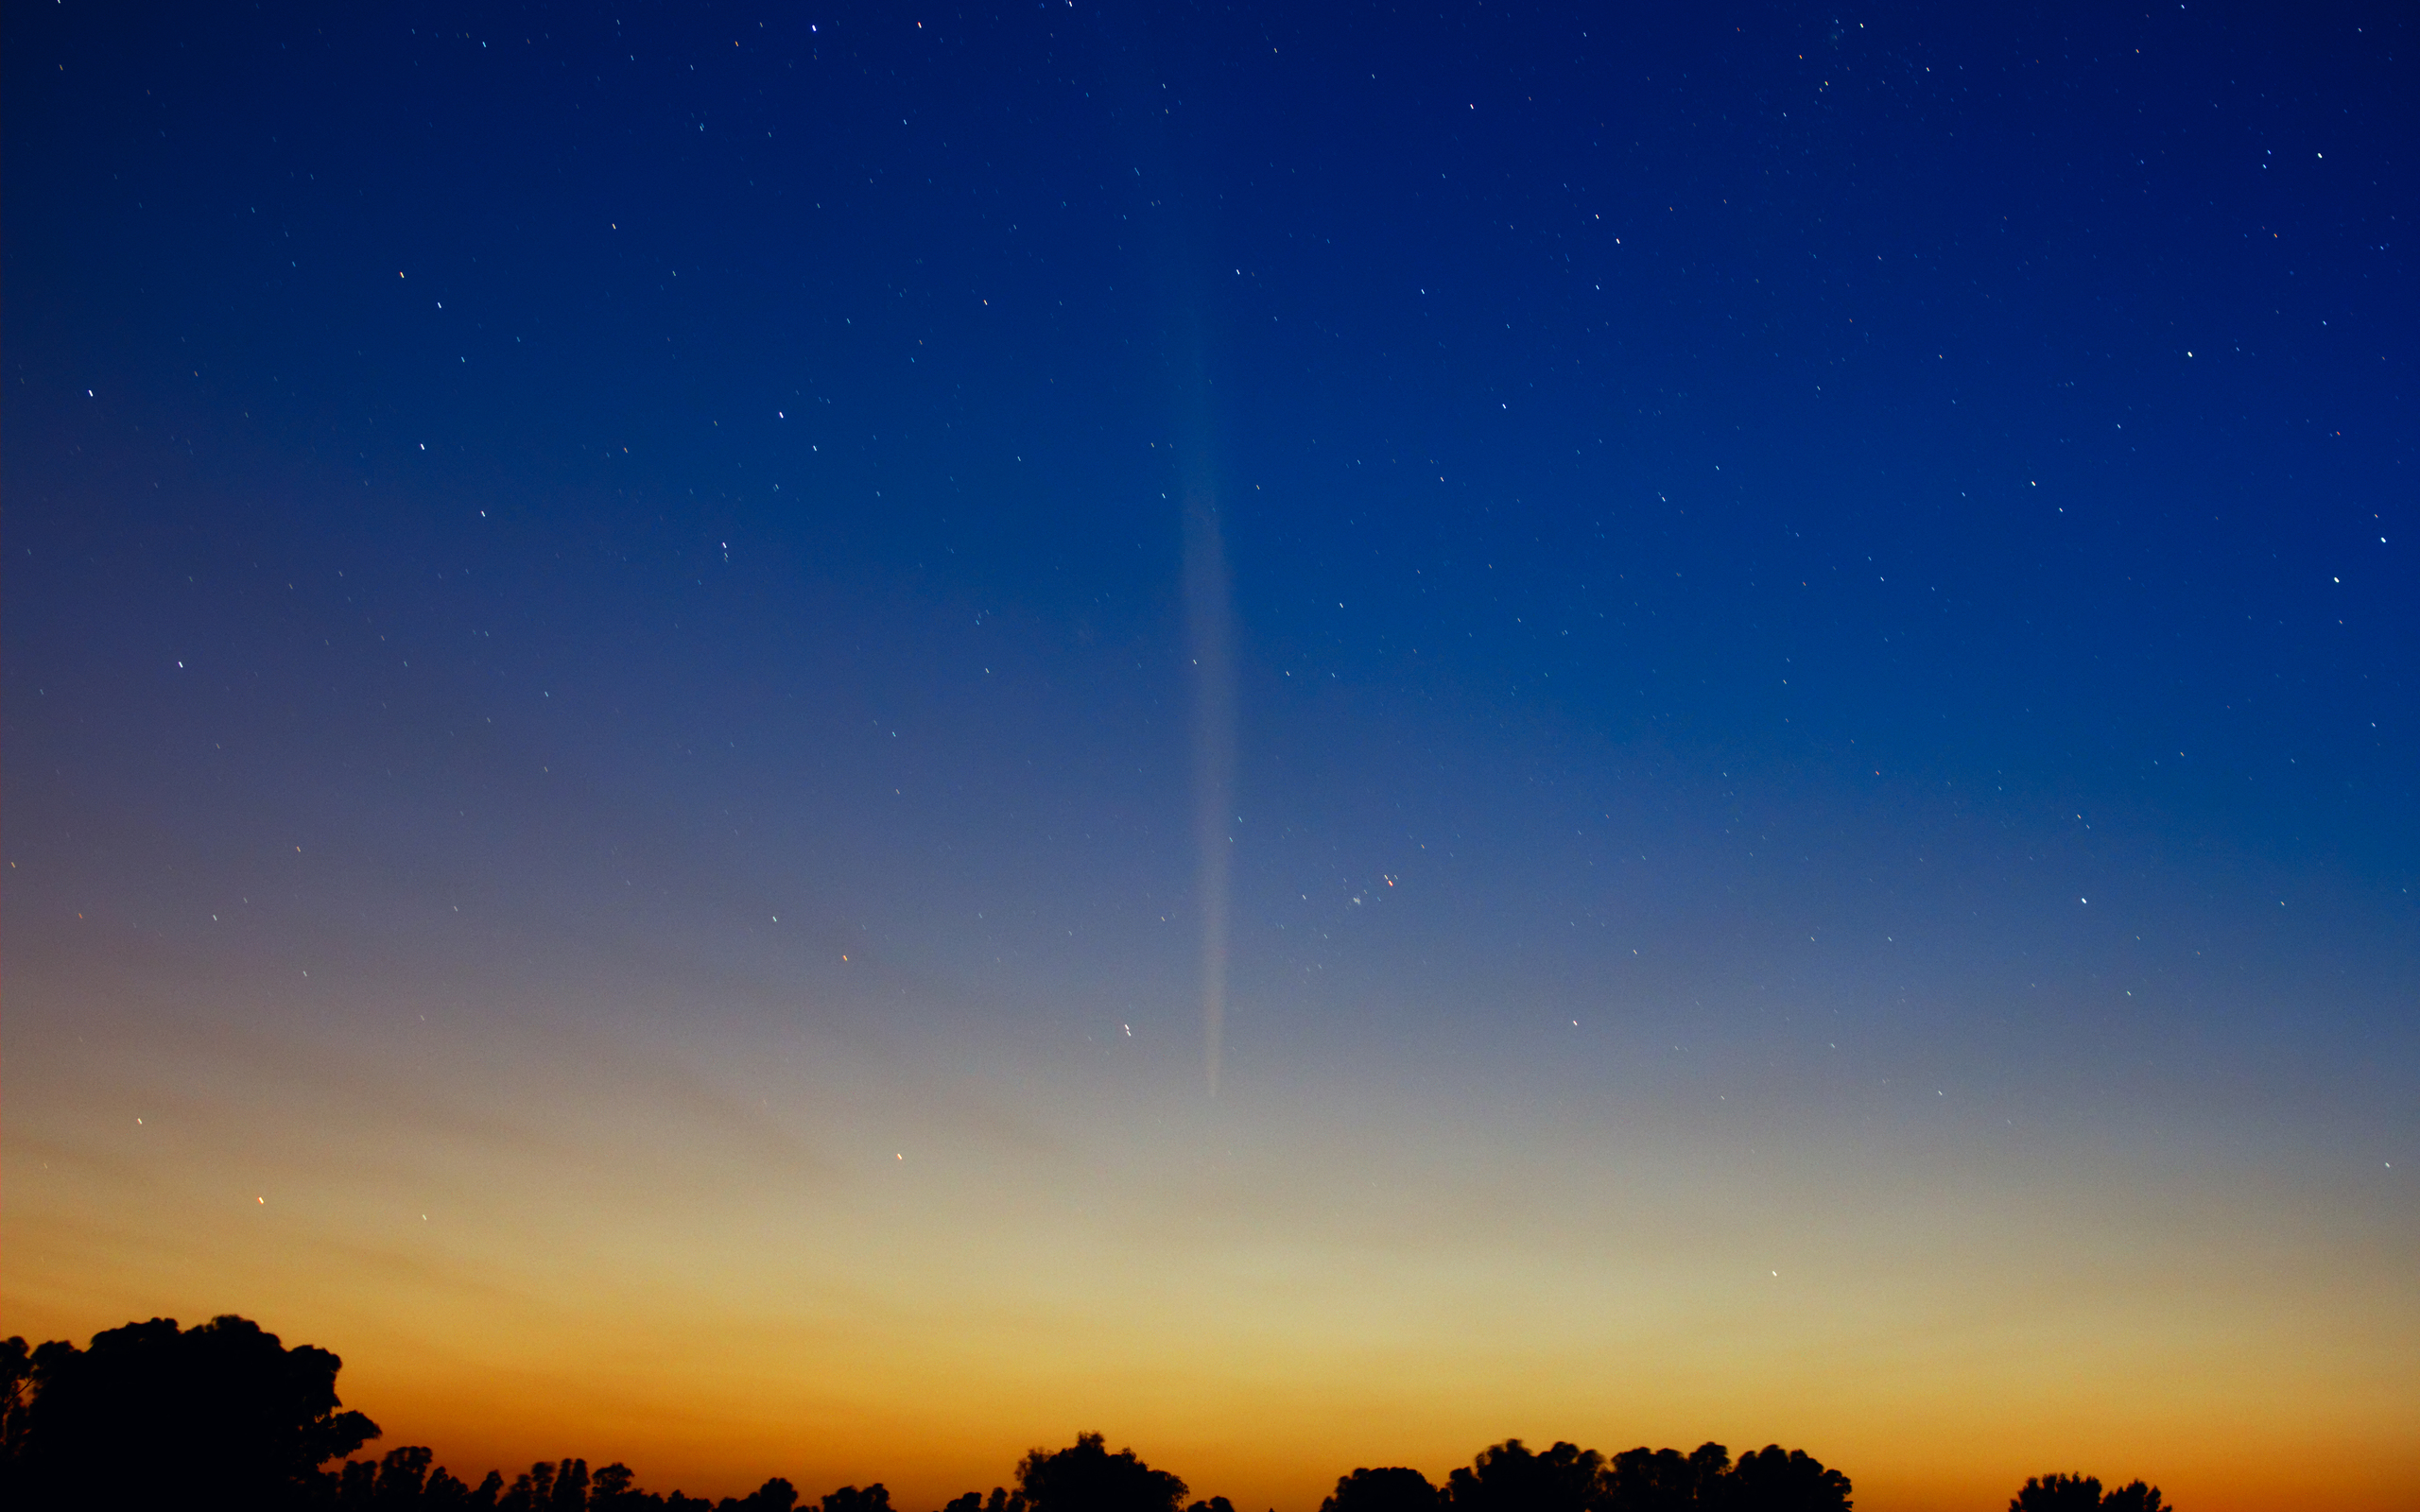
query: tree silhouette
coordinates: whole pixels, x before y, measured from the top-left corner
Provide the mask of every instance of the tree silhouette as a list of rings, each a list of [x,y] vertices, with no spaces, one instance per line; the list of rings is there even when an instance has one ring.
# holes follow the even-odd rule
[[[2010,1512],[2175,1512],[2171,1504],[2165,1502],[2159,1489],[2138,1479],[2105,1494],[2098,1477],[2057,1473],[2029,1478],[2010,1503]]]
[[[1674,1512],[1720,1504],[1730,1462],[1726,1447],[1710,1441],[1685,1456],[1674,1449],[1651,1450],[1643,1446],[1616,1454],[1600,1473],[1599,1512]]]
[[[852,1486],[845,1486],[821,1498],[821,1512],[891,1512],[888,1488],[878,1481],[862,1488]],[[763,1498],[774,1488],[774,1482],[769,1482],[756,1495]],[[784,1489],[789,1486],[786,1480],[778,1483]],[[786,1512],[786,1504],[779,1512]],[[770,1509],[769,1502],[764,1504]]]
[[[353,1452],[380,1431],[364,1414],[337,1410],[337,1355],[305,1345],[287,1350],[275,1336],[241,1317],[224,1316],[184,1332],[172,1319],[156,1319],[97,1333],[82,1351],[66,1341],[47,1341],[30,1353],[30,1400],[10,1410],[23,1413],[21,1452],[12,1456],[13,1503],[116,1512],[160,1507],[281,1512],[323,1500],[329,1488],[318,1467]]]
[[[1358,1468],[1339,1479],[1334,1491],[1322,1502],[1320,1512],[1439,1512],[1439,1490],[1419,1470],[1402,1467]]]
[[[1517,1437],[1481,1451],[1471,1467],[1453,1469],[1443,1495],[1453,1512],[1591,1512],[1598,1499],[1601,1454],[1567,1442],[1558,1442],[1542,1454],[1531,1451]]]
[[[2010,1504],[2010,1512],[2097,1512],[2101,1504],[2101,1486],[2098,1478],[2056,1473],[2040,1477],[2030,1477]]]
[[[589,1512],[637,1512],[637,1508],[646,1504],[645,1495],[634,1490],[635,1473],[626,1465],[616,1462],[597,1469],[592,1478],[589,1494]]]
[[[1847,1477],[1797,1450],[1784,1451],[1775,1444],[1742,1455],[1730,1472],[1719,1502],[1729,1512],[1850,1512],[1852,1485]]]
[[[23,1337],[12,1336],[0,1343],[0,1504],[20,1505],[23,1493],[17,1470],[24,1454],[32,1388],[32,1352]]]
[[[348,1512],[358,1503],[372,1512],[405,1512],[418,1506],[424,1495],[433,1462],[433,1452],[425,1447],[410,1446],[390,1451],[375,1464],[365,1501],[357,1503],[352,1498],[353,1463],[347,1463],[344,1505]]]
[[[366,1416],[342,1410],[334,1385],[342,1361],[313,1346],[288,1349],[251,1321],[228,1314],[189,1331],[163,1318],[96,1333],[85,1350],[64,1341],[0,1340],[0,1508],[8,1512],[894,1512],[885,1485],[843,1486],[810,1503],[778,1475],[746,1496],[707,1499],[641,1489],[630,1466],[611,1463],[592,1473],[581,1457],[536,1461],[510,1483],[493,1469],[474,1488],[439,1465],[426,1446],[394,1448],[376,1460],[349,1458],[380,1431]],[[1514,1437],[1486,1448],[1439,1486],[1409,1467],[1359,1468],[1339,1478],[1319,1512],[1852,1512],[1850,1480],[1801,1452],[1770,1445],[1732,1462],[1724,1446],[1709,1442],[1691,1452],[1637,1447],[1611,1458],[1564,1440],[1539,1452]],[[1015,1486],[966,1492],[946,1503],[946,1512],[1236,1512],[1223,1495],[1185,1504],[1186,1483],[1087,1431],[1066,1449],[1033,1449],[1017,1463]],[[2157,1488],[2138,1481],[2106,1493],[2093,1477],[2057,1474],[2027,1480],[2010,1512],[2173,1512]]]
[[[771,1477],[745,1498],[727,1498],[716,1504],[717,1512],[789,1512],[798,1503],[799,1494],[787,1478]],[[888,1491],[877,1483],[861,1492],[855,1486],[844,1487],[822,1500],[826,1512],[888,1512]]]
[[[988,1501],[980,1491],[968,1491],[945,1504],[944,1512],[1026,1512],[1026,1503],[1022,1492],[1011,1492],[1001,1486],[994,1486],[991,1492]]]
[[[1184,1481],[1173,1474],[1150,1469],[1128,1448],[1114,1455],[1106,1452],[1102,1434],[1080,1433],[1074,1446],[1054,1452],[1033,1449],[1018,1465],[1019,1486],[1029,1512],[1178,1512],[1187,1490]]]
[[[517,1477],[499,1503],[499,1512],[550,1512],[557,1468],[553,1462],[538,1461]]]

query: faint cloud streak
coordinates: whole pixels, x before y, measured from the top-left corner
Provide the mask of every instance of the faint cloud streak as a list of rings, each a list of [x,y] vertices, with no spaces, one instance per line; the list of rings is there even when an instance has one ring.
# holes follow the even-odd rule
[[[1197,889],[1200,909],[1201,990],[1207,1091],[1215,1098],[1220,1079],[1228,956],[1231,836],[1236,755],[1236,700],[1232,651],[1232,603],[1221,525],[1202,448],[1195,447],[1184,472],[1184,595],[1194,674],[1193,718],[1194,827],[1198,856]]]

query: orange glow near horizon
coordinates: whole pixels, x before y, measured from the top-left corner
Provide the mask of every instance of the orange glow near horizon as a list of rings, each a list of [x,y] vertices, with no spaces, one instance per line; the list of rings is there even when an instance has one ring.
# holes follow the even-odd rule
[[[1415,1131],[1364,1093],[1313,1095],[1297,1070],[1246,1068],[1214,1105],[1176,1085],[1080,1105],[1063,1094],[1080,1070],[1029,1062],[1020,1096],[974,1071],[943,1078],[875,1045],[788,1029],[672,1044],[574,1036],[482,1057],[397,1029],[388,1063],[300,1034],[269,1057],[168,1020],[100,1083],[38,1075],[47,1046],[14,1046],[7,1295],[10,1332],[77,1338],[136,1316],[237,1313],[344,1355],[343,1396],[386,1427],[379,1449],[424,1441],[466,1477],[566,1454],[631,1464],[645,1486],[726,1495],[784,1473],[808,1493],[880,1479],[913,1512],[1010,1479],[1018,1453],[1094,1427],[1237,1506],[1309,1512],[1337,1475],[1360,1464],[1410,1463],[1436,1479],[1491,1441],[1800,1446],[1850,1473],[1873,1512],[2000,1504],[2021,1476],[2058,1469],[2157,1480],[2187,1512],[2245,1512],[2315,1495],[2334,1506],[2387,1508],[2420,1474],[2411,1420],[2413,1365],[2388,1345],[2415,1321],[2400,1262],[2353,1230],[2331,1240],[2325,1285],[2277,1287],[2287,1251],[2256,1227],[2295,1215],[2299,1254],[2328,1223],[2324,1197],[2252,1173],[2228,1183],[2102,1160],[2091,1196],[2051,1174],[2087,1151],[2048,1143],[2024,1160],[1948,1143],[1924,1149],[1782,1114],[1720,1134],[1647,1098],[1630,1112],[1487,1118],[1477,1106],[1440,1109]],[[226,1117],[227,1098],[275,1116]],[[96,1009],[87,1032],[128,1028]]]
[[[1095,1431],[1235,1512],[1312,1512],[1357,1467],[1448,1475],[1494,1445],[1803,1451],[1853,1482],[1856,1512],[1999,1512],[2033,1475],[2156,1484],[2172,1512],[2420,1512],[2420,586],[2411,144],[2420,141],[2420,9],[2317,14],[2243,6],[1810,8],[1028,4],[1015,7],[48,7],[24,0],[0,64],[0,1339],[232,1315],[340,1357],[342,1401],[471,1484],[576,1457],[693,1497],[887,1486],[896,1512],[930,1512]],[[72,1501],[102,1441],[150,1447],[95,1484],[120,1498],[270,1499],[314,1446],[223,1454],[266,1418],[126,1410],[107,1359],[45,1376],[11,1464]],[[1607,1477],[1599,1512],[1666,1501],[1841,1496],[1788,1452],[1739,1472]],[[1526,1512],[1512,1474],[1429,1506],[1407,1476],[1360,1482],[1347,1512]],[[276,1357],[254,1332],[126,1340],[228,1382]]]

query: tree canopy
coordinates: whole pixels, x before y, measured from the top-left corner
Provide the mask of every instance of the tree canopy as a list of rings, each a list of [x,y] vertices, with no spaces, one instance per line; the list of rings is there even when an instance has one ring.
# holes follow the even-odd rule
[[[894,1512],[885,1485],[843,1486],[807,1503],[790,1480],[773,1476],[747,1496],[708,1499],[640,1489],[631,1467],[570,1457],[534,1463],[509,1481],[494,1469],[472,1486],[437,1464],[430,1448],[406,1445],[374,1459],[351,1457],[381,1433],[366,1415],[344,1409],[335,1387],[341,1359],[316,1346],[288,1347],[250,1320],[227,1314],[189,1330],[163,1317],[96,1333],[84,1349],[63,1341],[0,1340],[0,1506],[30,1512]],[[1769,1444],[1733,1460],[1723,1444],[1707,1442],[1689,1452],[1639,1446],[1610,1456],[1564,1440],[1538,1452],[1513,1437],[1485,1448],[1439,1485],[1409,1467],[1358,1468],[1340,1477],[1319,1512],[1854,1512],[1850,1478],[1800,1451]],[[1015,1466],[1015,1486],[969,1491],[948,1502],[943,1512],[1236,1512],[1223,1495],[1186,1503],[1186,1482],[1143,1462],[1131,1448],[1109,1452],[1103,1434],[1084,1431],[1067,1448],[1031,1450]],[[2157,1487],[2137,1480],[2106,1492],[2097,1477],[2059,1472],[2027,1479],[2008,1512],[2175,1512]]]
[[[182,1505],[277,1512],[311,1503],[322,1489],[321,1465],[349,1456],[381,1431],[361,1412],[343,1411],[334,1384],[342,1361],[333,1352],[304,1345],[289,1349],[257,1324],[231,1314],[184,1331],[164,1317],[95,1333],[87,1349],[54,1340],[26,1352],[21,1340],[9,1340],[9,1362],[23,1362],[9,1408],[9,1489],[31,1505],[74,1505],[98,1512]]]
[[[1109,1454],[1102,1434],[1080,1433],[1075,1445],[1053,1452],[1034,1449],[1018,1464],[1019,1487],[1030,1512],[1179,1512],[1187,1489],[1184,1481],[1171,1473],[1150,1469],[1129,1449]]]
[[[1437,1512],[1441,1499],[1438,1489],[1417,1469],[1400,1467],[1374,1469],[1360,1468],[1339,1479],[1334,1491],[1322,1502],[1320,1512]]]
[[[2011,1502],[2008,1512],[2175,1512],[2157,1487],[2138,1480],[2104,1493],[2098,1477],[2062,1473],[2030,1477]]]

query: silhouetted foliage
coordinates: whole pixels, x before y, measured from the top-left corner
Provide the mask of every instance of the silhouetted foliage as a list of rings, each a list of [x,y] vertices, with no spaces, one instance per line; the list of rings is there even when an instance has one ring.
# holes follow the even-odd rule
[[[474,1488],[448,1471],[425,1446],[396,1447],[375,1460],[349,1458],[380,1431],[366,1416],[342,1410],[334,1385],[341,1360],[308,1345],[290,1349],[254,1324],[231,1314],[188,1331],[164,1318],[97,1333],[86,1350],[59,1340],[29,1349],[22,1337],[0,1341],[0,1507],[9,1512],[894,1512],[885,1485],[845,1486],[806,1503],[790,1480],[773,1476],[748,1496],[707,1499],[641,1489],[630,1466],[614,1462],[593,1472],[581,1457],[535,1462],[510,1483],[491,1469]],[[1319,1512],[1853,1512],[1849,1479],[1800,1452],[1770,1445],[1732,1462],[1723,1445],[1625,1451],[1610,1459],[1567,1441],[1535,1452],[1517,1438],[1488,1447],[1439,1486],[1409,1467],[1360,1468],[1340,1478]],[[946,1512],[1236,1512],[1223,1495],[1185,1503],[1186,1483],[1087,1431],[1066,1449],[1030,1451],[1016,1466],[1016,1485],[952,1498]],[[2028,1480],[2010,1512],[2172,1512],[2157,1489],[2138,1481],[2105,1494],[2092,1477],[2054,1475]]]
[[[1114,1455],[1106,1452],[1102,1434],[1080,1433],[1074,1446],[1054,1452],[1033,1449],[1018,1465],[1019,1487],[1030,1512],[1178,1512],[1187,1490],[1184,1481],[1173,1474],[1150,1469],[1128,1448]]]
[[[2097,1478],[2055,1474],[2030,1478],[2011,1503],[2011,1512],[2098,1512],[2101,1503],[2101,1486]]]
[[[1453,1469],[1443,1495],[1453,1512],[1591,1512],[1598,1499],[1599,1471],[1604,1462],[1600,1453],[1561,1441],[1543,1453],[1530,1451],[1516,1437],[1480,1452],[1471,1467]]]
[[[2174,1512],[2172,1505],[2165,1502],[2158,1488],[2137,1480],[2104,1494],[2098,1477],[2056,1474],[2029,1478],[2010,1503],[2010,1512]]]
[[[1321,1512],[1437,1512],[1440,1500],[1438,1489],[1417,1469],[1402,1467],[1358,1468],[1338,1479],[1335,1489],[1322,1503]]]
[[[276,1512],[324,1502],[334,1487],[319,1467],[348,1455],[380,1432],[364,1414],[341,1411],[335,1385],[339,1357],[307,1345],[289,1349],[248,1319],[225,1315],[188,1331],[167,1318],[98,1332],[81,1351],[66,1341],[48,1341],[30,1352],[30,1367],[18,1382],[23,1424],[9,1471],[12,1504],[124,1512],[167,1507]]]
[[[1026,1502],[1022,1492],[1011,1492],[1006,1487],[994,1486],[987,1499],[981,1491],[968,1491],[945,1503],[944,1512],[1026,1512]]]
[[[821,1512],[890,1512],[890,1495],[886,1486],[878,1481],[861,1488],[852,1486],[845,1486],[821,1498]],[[772,1488],[774,1483],[769,1482],[767,1487],[756,1494],[762,1498]],[[768,1512],[775,1512],[767,1502]],[[786,1488],[788,1482],[778,1483]]]
[[[499,1512],[544,1512],[549,1505],[556,1469],[552,1462],[539,1461],[516,1478],[500,1502]]]
[[[1726,1447],[1710,1441],[1685,1455],[1674,1449],[1651,1450],[1643,1446],[1616,1454],[1601,1472],[1599,1512],[1669,1512],[1725,1504],[1721,1497],[1730,1462]]]
[[[0,1504],[22,1504],[16,1470],[22,1459],[32,1389],[32,1352],[24,1338],[13,1336],[0,1343]]]
[[[603,1467],[595,1472],[591,1482],[589,1500],[589,1512],[621,1512],[626,1501],[633,1495],[635,1475],[629,1466],[616,1462]]]
[[[1772,1446],[1749,1453],[1734,1465],[1724,1445],[1709,1442],[1685,1454],[1675,1449],[1634,1448],[1606,1460],[1593,1452],[1564,1442],[1542,1453],[1530,1452],[1516,1439],[1485,1451],[1469,1469],[1456,1469],[1443,1491],[1452,1512],[1853,1512],[1849,1479],[1804,1453]]]
[[[425,1447],[412,1446],[389,1451],[378,1463],[368,1504],[375,1512],[416,1507],[424,1496],[433,1465],[433,1452]]]
[[[790,1512],[799,1501],[799,1493],[786,1478],[772,1477],[745,1498],[726,1498],[716,1504],[716,1512]],[[825,1498],[822,1503],[827,1512],[888,1512],[888,1493],[878,1483],[862,1492],[851,1486]]]
[[[1731,1471],[1718,1503],[1728,1512],[1851,1512],[1853,1485],[1843,1473],[1828,1469],[1800,1450],[1784,1451],[1774,1444],[1742,1455]]]
[[[557,1463],[537,1462],[506,1491],[498,1504],[498,1512],[587,1512],[590,1503],[590,1476],[585,1459],[566,1458]]]

